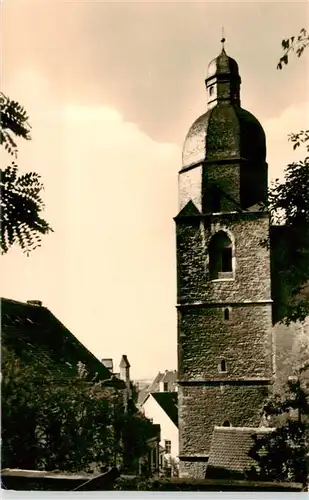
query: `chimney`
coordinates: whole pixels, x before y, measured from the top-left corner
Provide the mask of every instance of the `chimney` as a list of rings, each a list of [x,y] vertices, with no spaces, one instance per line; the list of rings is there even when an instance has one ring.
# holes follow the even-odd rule
[[[125,381],[126,383],[129,379],[130,381],[130,364],[128,360],[126,355],[123,355],[121,359],[119,367],[120,369],[120,376],[121,380]]]
[[[27,300],[27,304],[35,306],[37,306],[41,307],[42,305],[42,301],[38,300]]]
[[[101,359],[101,363],[108,369],[113,373],[113,360],[110,358],[103,358],[105,359]]]
[[[131,390],[130,371],[130,364],[128,360],[126,355],[123,355],[121,359],[119,367],[120,369],[120,379],[124,381],[126,385],[126,391],[125,404],[127,407],[127,402],[132,396]]]

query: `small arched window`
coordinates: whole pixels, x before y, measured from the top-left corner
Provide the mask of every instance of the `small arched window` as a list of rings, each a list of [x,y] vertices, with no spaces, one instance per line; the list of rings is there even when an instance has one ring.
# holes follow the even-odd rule
[[[230,312],[228,308],[225,308],[224,311],[224,319],[225,321],[229,321],[230,317]]]
[[[222,425],[225,427],[230,427],[231,425],[229,421],[227,420],[225,420]]]
[[[220,365],[220,370],[221,372],[225,372],[227,371],[226,366],[226,361],[223,359],[222,358]]]
[[[210,241],[209,246],[209,263],[210,279],[217,279],[232,278],[231,273],[233,272],[232,259],[233,252],[232,251],[232,243],[226,232],[220,231],[213,236]]]

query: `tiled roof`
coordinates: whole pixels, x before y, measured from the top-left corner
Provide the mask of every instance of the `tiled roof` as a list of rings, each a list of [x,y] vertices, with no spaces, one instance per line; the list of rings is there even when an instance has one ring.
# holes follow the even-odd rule
[[[214,478],[219,470],[221,478],[224,471],[231,473],[243,473],[256,463],[249,457],[248,453],[254,443],[253,435],[261,436],[273,431],[275,429],[262,427],[257,428],[241,427],[223,427],[215,426],[213,431],[207,468],[206,477],[210,477]]]
[[[177,371],[169,371],[167,370],[163,375],[161,382],[174,383],[176,383],[177,379]]]
[[[155,392],[150,395],[158,402],[158,403],[169,417],[176,426],[178,427],[178,413],[177,392]]]
[[[137,403],[140,407],[143,404],[149,394],[149,393],[154,392],[159,389],[159,384],[162,379],[164,375],[164,373],[159,372],[151,384],[144,388],[139,392],[138,397]]]
[[[25,363],[37,363],[44,369],[51,371],[60,376],[71,376],[76,374],[79,363],[83,363],[91,378],[97,375],[97,381],[111,378],[111,373],[61,322],[45,307],[3,298],[1,302],[1,329],[2,347],[10,352],[12,352]]]
[[[160,383],[165,382],[169,383],[169,391],[174,390],[176,385],[177,377],[177,371],[166,370],[164,373],[159,372],[151,384],[140,391],[138,395],[138,399],[137,403],[140,407],[143,404],[147,397],[151,393],[160,392]]]

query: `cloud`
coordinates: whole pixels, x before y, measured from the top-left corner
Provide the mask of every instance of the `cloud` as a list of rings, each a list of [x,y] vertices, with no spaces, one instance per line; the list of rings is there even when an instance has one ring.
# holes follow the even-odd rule
[[[133,123],[126,122],[117,110],[106,107],[86,107],[72,102],[57,108],[41,78],[36,79],[35,72],[27,71],[27,77],[33,88],[41,88],[36,105],[32,107],[33,141],[20,146],[20,167],[25,170],[35,170],[42,175],[45,186],[46,216],[53,226],[55,233],[43,239],[43,246],[28,258],[21,255],[19,250],[15,249],[3,258],[2,295],[21,300],[39,299],[54,312],[84,344],[100,357],[113,357],[116,362],[124,352],[129,356],[133,371],[137,376],[150,375],[160,368],[164,369],[172,363],[176,364],[176,314],[174,306],[176,297],[175,247],[173,218],[177,211],[177,173],[181,156],[177,145],[155,142]]]
[[[267,159],[269,167],[269,180],[271,181],[277,178],[282,180],[284,176],[284,169],[289,164],[303,158],[304,154],[302,149],[293,150],[293,145],[288,139],[289,133],[296,133],[302,130],[309,128],[309,123],[308,119],[309,113],[309,101],[305,101],[296,105],[286,108],[279,116],[265,121],[263,125],[266,134],[267,144]]]
[[[290,66],[283,72],[276,71],[276,65],[281,52],[280,42],[284,37],[297,34],[308,12],[308,4],[304,2],[187,2],[183,3],[161,2],[70,2],[60,1],[12,0],[3,4],[4,25],[3,88],[8,77],[24,64],[36,65],[47,78],[57,99],[63,102],[72,100],[88,106],[108,106],[121,111],[124,120],[133,122],[157,141],[177,142],[180,146],[189,124],[206,109],[204,78],[209,61],[220,52],[221,25],[224,25],[227,39],[226,48],[228,53],[238,61],[242,78],[242,97],[245,107],[251,110],[263,121],[278,114],[282,108],[296,104],[300,95],[306,95],[305,53],[301,60],[291,57]]]
[[[98,356],[119,358],[123,352],[128,353],[135,376],[144,376],[176,365],[176,272],[173,216],[177,213],[177,171],[180,166],[182,141],[190,125],[206,109],[204,78],[208,63],[220,50],[220,26],[224,24],[227,37],[227,50],[239,63],[242,80],[242,102],[261,122],[267,134],[270,177],[276,177],[294,154],[286,138],[288,133],[304,127],[307,108],[300,102],[308,100],[304,70],[305,55],[291,62],[284,72],[276,71],[281,39],[298,32],[308,8],[306,3],[246,2],[120,2],[83,2],[12,0],[3,4],[3,63],[2,88],[8,95],[22,103],[28,111],[33,127],[33,141],[20,144],[20,168],[41,172],[45,186],[46,216],[56,232],[44,239],[43,246],[27,259],[16,249],[3,259],[2,290],[4,294],[22,300],[39,298]]]

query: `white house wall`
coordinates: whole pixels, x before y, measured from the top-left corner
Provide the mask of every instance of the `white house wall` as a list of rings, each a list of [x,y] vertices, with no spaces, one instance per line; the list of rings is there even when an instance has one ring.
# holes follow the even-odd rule
[[[155,399],[150,395],[147,399],[143,405],[145,416],[153,421],[154,424],[160,424],[161,430],[161,439],[160,444],[164,449],[165,445],[165,440],[171,441],[171,455],[173,458],[177,458],[179,453],[179,449],[178,436],[179,435],[177,426],[175,425]]]

